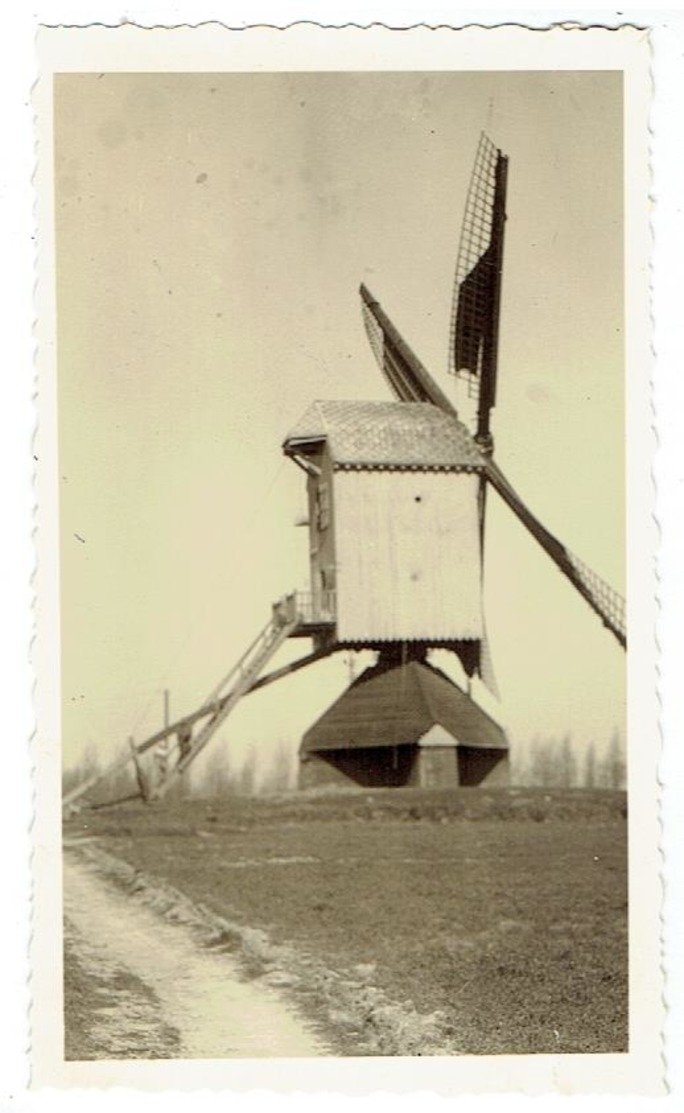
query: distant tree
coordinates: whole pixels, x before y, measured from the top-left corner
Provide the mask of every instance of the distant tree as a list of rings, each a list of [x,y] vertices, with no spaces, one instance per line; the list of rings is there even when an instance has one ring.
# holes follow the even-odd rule
[[[236,778],[236,790],[241,795],[255,795],[257,788],[257,754],[254,748],[251,746],[246,755],[244,762]]]
[[[528,759],[520,768],[518,783],[538,787],[573,787],[577,785],[579,778],[577,758],[570,734],[559,740],[555,738],[545,739],[535,737],[530,746]]]
[[[547,740],[543,740],[536,737],[532,742],[530,757],[530,784],[539,787],[550,787],[557,783],[557,772],[554,754],[554,745]]]
[[[281,739],[272,753],[267,765],[262,771],[258,787],[261,791],[278,793],[286,792],[294,787],[296,776],[296,772],[293,761],[292,747],[286,741]]]
[[[523,749],[518,747],[511,749],[511,784],[517,786],[526,786],[531,784],[530,752],[529,745]]]
[[[610,744],[606,760],[606,779],[609,787],[616,789],[623,789],[626,785],[626,761],[621,736],[618,730],[615,730],[612,735]]]
[[[215,738],[215,745],[208,748],[192,769],[192,786],[193,794],[208,796],[228,795],[235,792],[235,776],[232,770],[229,756],[226,747],[222,744],[220,738]]]
[[[103,782],[103,789],[106,788],[108,798],[115,799],[122,799],[138,791],[138,787],[135,774],[135,768],[133,762],[129,761],[128,763],[117,770]],[[122,757],[125,751],[122,751]]]
[[[78,761],[62,770],[62,788],[64,795],[100,771],[101,765],[97,749],[92,741],[88,741]]]
[[[591,789],[597,788],[596,755],[595,745],[592,740],[588,746],[585,754],[584,775],[584,787]]]
[[[562,741],[558,754],[557,774],[555,783],[561,787],[572,787],[576,784],[577,776],[577,763],[573,749],[570,736],[566,734]]]

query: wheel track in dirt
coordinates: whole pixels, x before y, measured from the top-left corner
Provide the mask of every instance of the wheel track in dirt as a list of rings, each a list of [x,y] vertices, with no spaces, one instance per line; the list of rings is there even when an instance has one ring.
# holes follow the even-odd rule
[[[103,961],[128,969],[158,1001],[164,1030],[180,1033],[177,1057],[192,1058],[245,1056],[398,1055],[458,1055],[454,1041],[442,1033],[443,1014],[421,1014],[411,1006],[388,1000],[381,990],[350,972],[330,970],[291,947],[272,943],[264,931],[229,922],[204,905],[197,904],[165,882],[145,874],[100,848],[97,837],[65,839],[65,914],[71,933],[88,934],[91,953],[93,937],[97,936]],[[235,1029],[224,1025],[223,1016],[236,991],[236,1007],[245,1017],[244,1002],[251,993],[254,1009],[250,1023],[253,1034],[242,1041]],[[198,978],[178,978],[186,960]],[[230,991],[222,998],[215,987],[217,976]],[[128,936],[122,940],[122,924],[129,923]],[[90,961],[90,970],[97,975],[97,962]],[[140,1052],[130,1051],[126,1057],[140,1057]],[[131,954],[131,940],[136,942],[135,954]]]
[[[92,1041],[101,1045],[103,1058],[168,1057],[158,1033],[164,1030],[177,1033],[177,1058],[281,1057],[314,1057],[327,1054],[326,1046],[273,986],[245,982],[233,956],[201,947],[188,924],[168,922],[140,901],[133,901],[99,874],[92,860],[72,852],[65,855],[64,886],[67,947],[71,947],[82,970],[110,986],[110,1003],[95,1005]],[[116,982],[127,972],[130,976],[125,987]]]

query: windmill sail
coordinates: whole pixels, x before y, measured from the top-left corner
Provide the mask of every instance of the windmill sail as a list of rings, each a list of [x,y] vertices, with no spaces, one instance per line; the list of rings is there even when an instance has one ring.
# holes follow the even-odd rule
[[[484,344],[491,317],[494,300],[495,274],[493,267],[493,249],[489,247],[460,284],[456,305],[455,333],[452,351],[454,364],[460,374],[466,373],[474,377],[480,376]]]
[[[485,508],[485,483],[489,482],[596,613],[622,646],[626,647],[626,624],[624,599],[553,536],[530,511],[489,454],[483,450],[483,487],[480,497],[480,523],[483,531]],[[377,361],[396,397],[405,402],[426,401],[455,416],[455,409],[366,288],[362,286],[361,291],[366,329]]]
[[[507,171],[507,159],[482,133],[469,188],[458,253],[450,329],[449,352],[449,372],[468,382],[469,394],[478,402],[477,439],[485,448],[490,446],[490,412],[496,401],[498,330],[503,252]]]
[[[625,602],[622,596],[575,556],[543,526],[530,511],[494,461],[489,459],[486,466],[486,476],[502,498],[537,541],[585,599],[622,646],[626,648],[626,623]]]
[[[626,646],[625,600],[563,545],[532,514],[492,458],[492,444],[489,421],[496,394],[498,326],[508,161],[483,133],[479,145],[468,195],[457,264],[449,349],[449,370],[468,381],[471,392],[478,400],[478,422],[474,439],[482,454],[482,482],[479,503],[481,537],[484,541],[486,486],[489,482],[622,645]],[[361,289],[364,322],[374,355],[395,396],[403,402],[428,401],[456,417],[456,410],[364,285]],[[488,647],[484,644],[481,672],[489,674]]]
[[[429,402],[450,413],[455,414],[455,408],[405,341],[365,285],[360,286],[364,323],[372,351],[381,370],[396,397],[402,402]]]

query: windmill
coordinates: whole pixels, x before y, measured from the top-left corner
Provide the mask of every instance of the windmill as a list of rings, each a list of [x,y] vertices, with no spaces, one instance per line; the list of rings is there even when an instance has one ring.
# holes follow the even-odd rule
[[[495,461],[491,417],[495,404],[508,159],[482,134],[469,187],[457,261],[450,327],[448,371],[464,382],[476,409],[471,428],[459,419],[455,408],[364,284],[360,289],[363,319],[374,356],[395,398],[381,402],[314,401],[287,436],[282,451],[306,474],[311,589],[289,593],[275,604],[265,628],[197,710],[140,742],[99,777],[132,759],[144,799],[160,798],[196,759],[243,696],[338,651],[375,650],[377,662],[360,675],[305,734],[300,749],[302,785],[339,780],[364,784],[506,784],[508,740],[502,728],[465,691],[429,662],[428,653],[438,648],[455,654],[468,681],[475,676],[494,689],[482,604],[487,491],[491,485],[622,646],[626,646],[624,602],[620,596],[576,558],[529,510]],[[311,652],[264,675],[262,670],[290,637],[310,639]],[[92,788],[94,778],[64,797],[69,804]],[[162,749],[164,761],[153,763]]]

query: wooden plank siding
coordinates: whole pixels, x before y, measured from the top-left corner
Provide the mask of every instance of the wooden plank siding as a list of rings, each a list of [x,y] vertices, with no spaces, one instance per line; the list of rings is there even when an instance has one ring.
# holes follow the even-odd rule
[[[468,473],[421,471],[336,470],[333,477],[336,556],[337,636],[340,641],[373,641],[478,639],[482,636],[480,539],[478,521],[478,476]]]

